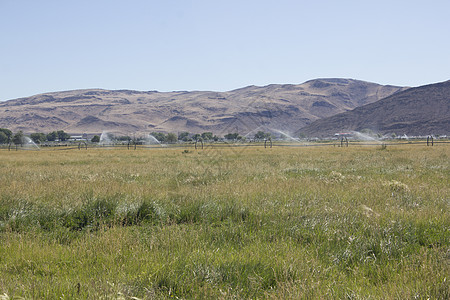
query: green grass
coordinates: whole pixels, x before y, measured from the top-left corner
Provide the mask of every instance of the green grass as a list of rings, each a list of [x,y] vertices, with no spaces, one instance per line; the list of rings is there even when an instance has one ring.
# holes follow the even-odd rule
[[[177,297],[184,299],[342,299],[450,299],[449,271],[450,267],[450,147],[444,144],[433,147],[402,145],[381,150],[377,147],[264,148],[260,147],[220,148],[191,151],[170,148],[132,151],[99,149],[63,151],[0,151],[0,295],[11,298],[82,298],[168,299]]]

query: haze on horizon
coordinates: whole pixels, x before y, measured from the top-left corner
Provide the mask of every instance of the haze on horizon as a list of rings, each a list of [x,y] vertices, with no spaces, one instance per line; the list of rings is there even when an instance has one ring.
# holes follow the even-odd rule
[[[273,83],[301,83],[314,78],[340,77],[401,86],[416,86],[448,80],[450,67],[450,41],[447,37],[450,26],[450,2],[445,0],[427,1],[393,1],[381,0],[376,2],[354,1],[295,1],[291,0],[269,1],[184,1],[180,0],[152,1],[137,0],[128,2],[112,0],[81,1],[61,1],[1,0],[0,5],[0,22],[2,46],[0,50],[0,101],[56,91],[92,88],[171,91],[176,90],[201,90],[226,91],[250,85],[265,85]]]

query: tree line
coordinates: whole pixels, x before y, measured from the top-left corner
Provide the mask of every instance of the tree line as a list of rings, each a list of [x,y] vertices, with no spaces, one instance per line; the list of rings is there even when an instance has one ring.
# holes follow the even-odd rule
[[[50,133],[46,134],[42,133],[32,133],[28,136],[34,143],[39,144],[44,142],[63,141],[67,141],[71,136],[67,133],[62,130],[54,131]],[[21,131],[14,133],[10,130],[5,128],[0,128],[0,144],[8,144],[12,143],[17,145],[20,144],[24,144],[27,136]]]
[[[151,135],[157,140],[162,143],[170,143],[200,141],[218,141],[222,140],[239,141],[245,140],[245,138],[238,133],[228,133],[223,136],[223,138],[213,134],[213,132],[191,133],[185,131],[177,134],[173,133],[152,132]],[[44,133],[32,133],[28,136],[34,143],[39,144],[47,142],[53,142],[58,141],[63,142],[69,140],[72,136],[62,130],[57,130],[46,134]],[[10,130],[5,128],[0,128],[0,144],[23,144],[25,141],[26,135],[21,131],[14,133]],[[263,140],[271,138],[271,134],[259,131],[252,137],[256,140]],[[121,141],[126,141],[137,140],[128,136],[120,136],[116,137],[110,134],[110,139]],[[96,143],[100,142],[100,135],[94,135],[90,142]]]
[[[157,140],[162,143],[175,143],[179,141],[182,142],[208,141],[218,141],[222,140],[237,141],[241,141],[246,139],[238,133],[229,133],[225,134],[222,138],[216,135],[212,132],[194,133],[190,133],[185,131],[177,134],[173,133],[151,132],[150,134]],[[263,131],[259,131],[253,135],[253,139],[261,141],[262,140],[271,139],[272,135]],[[130,140],[134,140],[128,136],[121,136],[114,138],[119,141]]]

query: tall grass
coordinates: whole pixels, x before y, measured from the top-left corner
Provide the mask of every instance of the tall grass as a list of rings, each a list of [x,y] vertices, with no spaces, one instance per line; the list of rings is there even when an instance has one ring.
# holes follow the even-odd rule
[[[275,299],[324,298],[357,298],[388,299],[421,298],[449,299],[450,295],[449,277],[450,225],[449,211],[450,199],[449,146],[429,147],[403,145],[380,150],[374,147],[320,148],[228,148],[186,152],[181,149],[57,151],[21,152],[0,151],[0,294],[10,297],[39,298],[151,298],[224,299],[271,298]]]

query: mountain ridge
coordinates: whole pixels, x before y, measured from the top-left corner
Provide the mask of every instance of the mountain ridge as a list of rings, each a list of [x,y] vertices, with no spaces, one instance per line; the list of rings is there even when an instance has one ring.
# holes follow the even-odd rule
[[[272,84],[264,86],[248,86],[225,92],[205,91],[173,91],[169,92],[125,90],[85,89],[46,93],[0,102],[0,127],[5,127],[15,131],[21,130],[25,132],[49,132],[55,130],[64,130],[70,133],[96,133],[104,131],[119,132],[123,133],[156,131],[171,132],[186,131],[196,133],[204,131],[214,131],[219,134],[231,131],[244,134],[261,125],[291,132],[307,125],[316,120],[350,110],[362,105],[374,102],[403,90],[408,87],[386,86],[359,80],[338,78],[322,78],[307,81],[301,84]]]
[[[447,135],[450,131],[450,80],[446,81],[412,88],[398,92],[376,102],[361,106],[349,111],[315,121],[309,125],[302,128],[297,132],[309,136],[314,136],[319,137],[330,136],[337,132],[354,131],[360,131],[364,129],[369,129],[382,134],[392,134],[425,135],[434,134]]]

